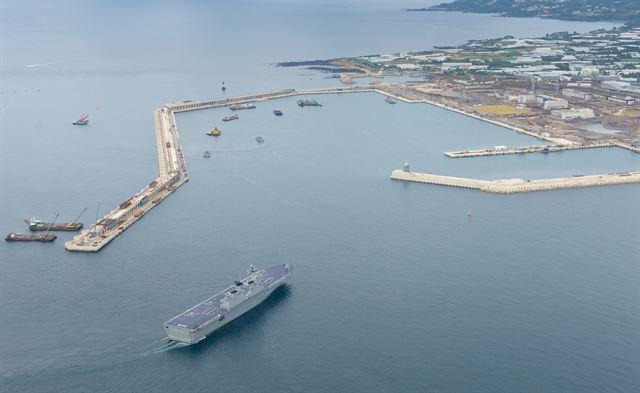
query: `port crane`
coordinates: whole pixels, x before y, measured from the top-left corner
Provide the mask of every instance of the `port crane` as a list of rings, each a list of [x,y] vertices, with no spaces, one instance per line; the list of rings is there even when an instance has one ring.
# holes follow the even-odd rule
[[[94,232],[93,236],[94,238],[97,237],[97,230],[99,215],[99,209],[100,205],[98,201],[96,209],[96,222],[94,226]]]
[[[49,235],[50,231],[55,224],[56,221],[59,215],[57,212],[53,220],[49,226],[46,233],[45,232],[45,237]]]
[[[72,224],[73,224],[77,222],[84,213],[85,213],[88,208],[86,206],[78,215],[74,220],[69,223]]]

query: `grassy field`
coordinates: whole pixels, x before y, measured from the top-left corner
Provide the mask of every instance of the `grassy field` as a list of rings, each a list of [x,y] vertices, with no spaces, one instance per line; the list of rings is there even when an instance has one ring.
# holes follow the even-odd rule
[[[495,115],[503,116],[512,115],[527,115],[532,113],[529,110],[523,109],[510,105],[505,105],[499,104],[497,105],[476,105],[475,108],[483,112]]]

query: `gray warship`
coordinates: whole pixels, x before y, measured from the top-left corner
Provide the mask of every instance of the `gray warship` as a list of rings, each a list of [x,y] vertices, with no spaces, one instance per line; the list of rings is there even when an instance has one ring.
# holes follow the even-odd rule
[[[252,264],[248,270],[249,275],[240,281],[235,281],[235,283],[224,290],[173,318],[164,324],[164,330],[169,340],[181,342],[188,344],[194,344],[204,339],[223,326],[252,309],[263,301],[274,291],[286,282],[290,274],[290,268],[288,264],[281,264],[260,271]]]

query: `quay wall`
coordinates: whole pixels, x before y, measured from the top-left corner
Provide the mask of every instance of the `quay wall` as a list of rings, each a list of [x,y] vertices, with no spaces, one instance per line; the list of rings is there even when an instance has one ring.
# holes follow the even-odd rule
[[[394,170],[391,175],[391,179],[396,180],[431,184],[472,189],[488,192],[503,194],[554,190],[561,189],[623,184],[640,183],[640,172],[635,172],[615,173],[595,175],[545,179],[527,180],[518,179],[486,180],[445,176],[427,173],[413,172],[408,172],[401,170]]]
[[[154,109],[154,117],[156,132],[156,141],[158,157],[159,175],[156,179],[131,197],[103,216],[100,220],[65,243],[65,248],[70,251],[91,252],[97,252],[121,234],[129,227],[188,180],[185,161],[173,114],[165,107]]]
[[[452,158],[463,158],[483,156],[506,155],[510,154],[541,153],[539,152],[547,153],[571,150],[614,147],[618,145],[611,143],[606,143],[579,144],[557,145],[548,145],[542,146],[538,145],[518,147],[496,148],[492,149],[472,150],[445,152],[445,156]]]

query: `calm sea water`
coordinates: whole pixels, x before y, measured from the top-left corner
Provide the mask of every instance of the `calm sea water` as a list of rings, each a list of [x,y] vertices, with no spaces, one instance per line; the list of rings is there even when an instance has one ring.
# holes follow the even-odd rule
[[[442,156],[445,150],[540,143],[533,138],[426,105],[388,104],[376,94],[316,96],[324,107],[298,109],[293,98],[261,103],[256,110],[240,112],[240,121],[222,124],[225,109],[182,114],[177,117],[192,180],[98,254],[70,254],[61,247],[71,234],[61,234],[55,244],[0,244],[0,385],[2,392],[171,391],[275,391],[594,392],[628,392],[638,389],[640,371],[639,246],[639,186],[622,186],[504,196],[390,181],[387,176],[407,159],[417,169],[458,176],[533,178],[639,169],[638,156],[619,149],[453,160]],[[31,217],[71,219],[86,205],[85,224],[94,220],[98,202],[101,216],[151,180],[157,170],[152,108],[170,100],[221,97],[220,84],[225,81],[230,95],[283,88],[329,86],[337,83],[307,70],[272,67],[272,62],[420,49],[503,35],[532,36],[560,30],[584,31],[607,25],[445,13],[405,13],[401,8],[429,3],[216,3],[137,3],[127,7],[104,3],[2,3],[0,232],[25,231],[21,219]],[[265,266],[285,262],[293,265],[292,281],[262,305],[196,347],[172,348],[164,342],[161,323],[239,278],[249,263]],[[88,128],[69,125],[82,112],[92,115]],[[218,124],[223,136],[216,141],[203,133]],[[285,111],[281,119],[271,115],[274,108]],[[205,149],[214,153],[210,160],[201,157]]]

